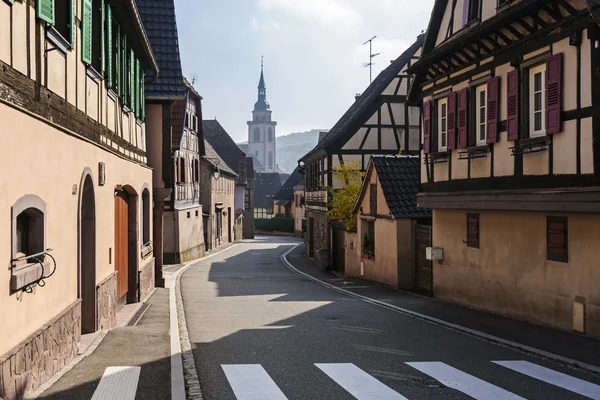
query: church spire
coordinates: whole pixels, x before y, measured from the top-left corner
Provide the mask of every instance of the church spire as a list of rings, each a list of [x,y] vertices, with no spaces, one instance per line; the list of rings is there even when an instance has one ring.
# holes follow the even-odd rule
[[[264,76],[264,57],[261,57],[261,73],[258,88],[258,99],[255,104],[254,111],[270,111],[270,106],[266,99],[266,86]]]
[[[261,90],[265,91],[265,95],[266,93],[266,87],[264,79],[264,71],[263,73],[264,65],[264,57],[265,56],[261,57],[261,72],[260,79],[258,87],[259,91]]]

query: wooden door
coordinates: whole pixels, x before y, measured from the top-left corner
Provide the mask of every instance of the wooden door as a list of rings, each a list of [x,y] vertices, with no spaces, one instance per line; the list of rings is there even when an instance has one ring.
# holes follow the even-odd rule
[[[415,247],[416,254],[415,258],[416,266],[415,265],[416,273],[416,289],[429,295],[432,295],[432,262],[426,259],[426,248],[431,246],[432,240],[432,230],[431,226],[417,224],[415,230],[416,239],[415,242]]]
[[[337,226],[332,229],[332,243],[333,263],[333,267],[336,271],[344,273],[345,271],[345,231],[343,227],[337,227]]]
[[[310,217],[312,218],[309,218],[309,243],[308,256],[312,258],[313,256],[314,258],[314,245],[315,229],[314,218]]]
[[[119,192],[115,197],[115,271],[117,271],[117,299],[119,300],[126,296],[128,291],[128,206],[128,195],[124,192]]]

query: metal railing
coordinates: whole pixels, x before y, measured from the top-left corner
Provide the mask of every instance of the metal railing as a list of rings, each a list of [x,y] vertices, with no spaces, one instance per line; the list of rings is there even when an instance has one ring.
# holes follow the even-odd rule
[[[28,283],[23,287],[15,288],[14,291],[18,291],[20,290],[27,293],[32,293],[36,286],[45,287],[45,280],[51,277],[56,271],[56,260],[49,252],[54,250],[49,248],[44,251],[30,255],[25,255],[11,260],[11,272],[16,269],[19,269],[19,265],[16,264],[26,260],[28,264],[40,264],[40,276],[36,279]],[[53,266],[52,271],[48,274],[46,274],[45,266],[46,256],[52,261]]]
[[[178,182],[176,185],[176,196],[177,194],[176,200],[181,201],[193,201],[199,199],[199,182]]]

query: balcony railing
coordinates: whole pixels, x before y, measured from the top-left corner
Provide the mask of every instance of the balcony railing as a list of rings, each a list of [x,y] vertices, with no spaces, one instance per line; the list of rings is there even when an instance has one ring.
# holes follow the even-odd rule
[[[176,185],[176,196],[177,194],[176,201],[194,201],[199,199],[199,182],[178,182]]]

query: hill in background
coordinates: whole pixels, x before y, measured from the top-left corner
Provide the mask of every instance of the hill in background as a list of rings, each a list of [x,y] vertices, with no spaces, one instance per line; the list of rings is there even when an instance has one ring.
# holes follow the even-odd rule
[[[297,165],[297,161],[303,156],[315,147],[318,141],[319,132],[327,130],[324,129],[315,129],[304,132],[292,133],[288,135],[280,136],[276,137],[276,142],[277,162],[280,168],[289,173],[293,172]],[[247,141],[246,141],[239,144],[247,144]]]

